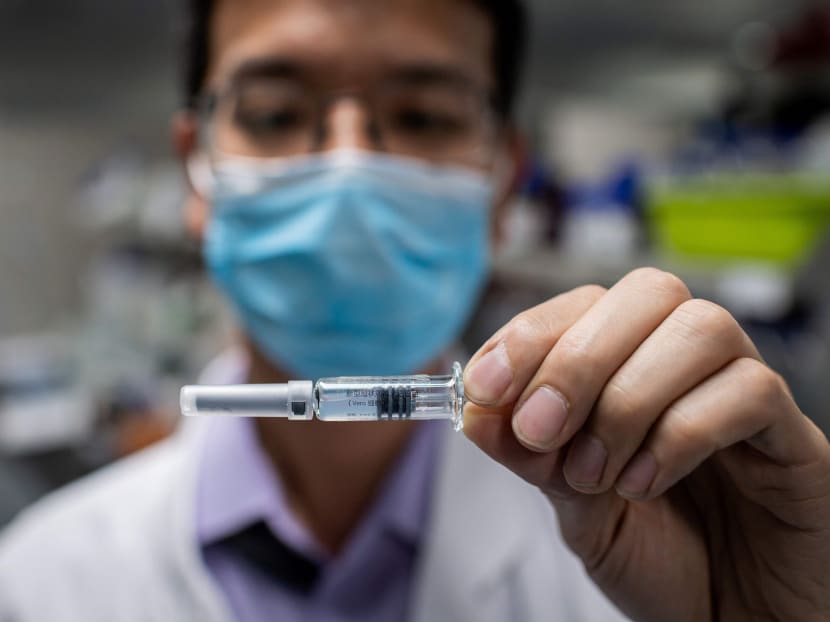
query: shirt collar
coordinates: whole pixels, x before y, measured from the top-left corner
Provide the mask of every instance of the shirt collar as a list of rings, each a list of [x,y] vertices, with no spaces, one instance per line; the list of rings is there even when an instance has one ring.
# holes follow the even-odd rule
[[[288,510],[281,484],[266,454],[260,446],[253,420],[228,418],[214,420],[205,442],[198,474],[197,503],[197,536],[201,546],[208,546],[236,533],[258,521],[263,521],[287,544],[299,552],[319,560],[323,555],[321,548]]]
[[[264,521],[288,546],[321,562],[326,555],[310,533],[293,515],[288,508],[282,485],[269,458],[260,445],[253,420],[229,418],[214,420],[203,448],[198,475],[197,502],[197,539],[204,548],[259,521]],[[418,542],[427,517],[433,468],[442,428],[446,428],[446,422],[423,422],[417,430],[385,480],[364,522],[372,524],[372,533],[387,530],[411,545]]]

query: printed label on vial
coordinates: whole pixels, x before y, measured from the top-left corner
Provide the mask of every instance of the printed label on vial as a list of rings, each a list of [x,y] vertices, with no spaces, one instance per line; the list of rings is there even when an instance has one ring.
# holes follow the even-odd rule
[[[320,393],[319,418],[332,420],[343,419],[360,419],[364,420],[390,418],[410,418],[413,409],[415,392],[409,387],[394,387],[387,386],[368,389],[364,388],[358,389],[349,388],[331,389],[327,388]]]

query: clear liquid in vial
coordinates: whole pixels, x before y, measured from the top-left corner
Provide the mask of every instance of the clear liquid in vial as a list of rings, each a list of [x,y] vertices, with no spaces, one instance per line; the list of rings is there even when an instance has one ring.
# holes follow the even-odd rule
[[[315,410],[318,418],[325,421],[351,421],[452,419],[457,429],[461,426],[464,399],[460,365],[456,364],[452,375],[440,376],[423,375],[380,377],[348,377],[320,379],[315,388]]]

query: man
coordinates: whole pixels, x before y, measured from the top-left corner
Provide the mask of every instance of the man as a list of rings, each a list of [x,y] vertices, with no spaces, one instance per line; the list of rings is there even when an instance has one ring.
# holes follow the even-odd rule
[[[466,434],[482,451],[441,425],[196,421],[164,444],[53,496],[18,520],[0,545],[0,609],[9,620],[593,620],[828,619],[830,609],[830,444],[799,410],[781,378],[765,366],[751,342],[724,309],[692,297],[677,277],[643,268],[608,290],[590,286],[561,295],[512,319],[475,354],[466,370]],[[219,0],[197,2],[190,109],[174,122],[175,141],[194,183],[186,214],[194,233],[203,236],[210,273],[233,305],[246,336],[240,352],[227,355],[206,373],[205,382],[280,382],[290,377],[445,370],[451,346],[476,300],[517,166],[510,111],[521,28],[519,7],[509,0]]]

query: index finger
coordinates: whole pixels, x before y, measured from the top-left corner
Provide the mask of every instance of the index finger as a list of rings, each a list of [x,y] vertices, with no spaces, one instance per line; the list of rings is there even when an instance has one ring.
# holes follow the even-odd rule
[[[464,378],[465,394],[470,401],[491,410],[504,408],[504,413],[511,413],[513,405],[559,338],[605,294],[606,290],[600,286],[590,285],[579,288],[558,296],[517,315],[490,338],[472,358],[465,371]]]

